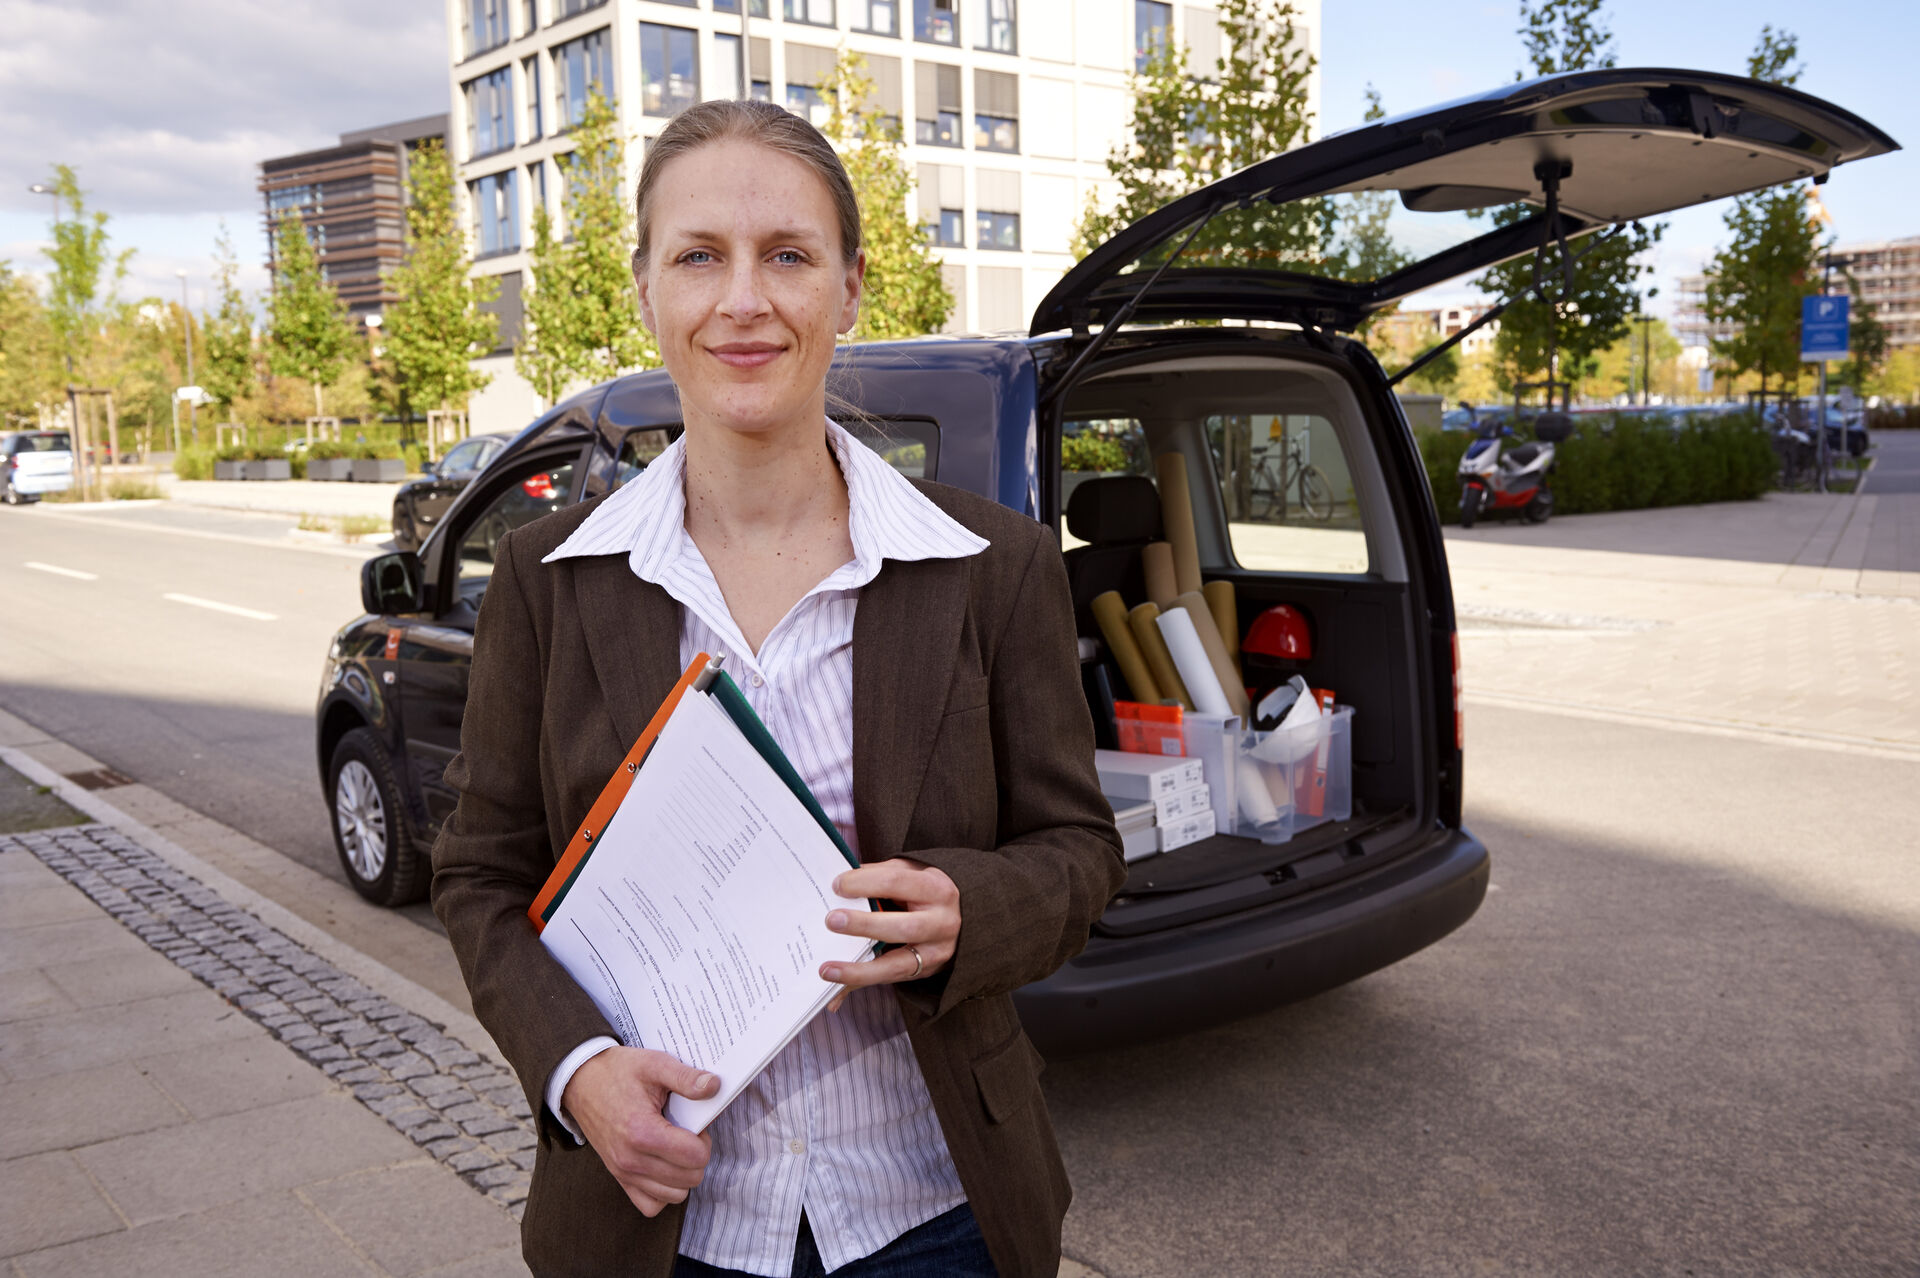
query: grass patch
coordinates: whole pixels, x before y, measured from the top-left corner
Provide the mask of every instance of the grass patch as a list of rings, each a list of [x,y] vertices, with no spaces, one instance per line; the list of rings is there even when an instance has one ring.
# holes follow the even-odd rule
[[[107,495],[110,500],[120,501],[143,500],[156,500],[163,497],[162,491],[153,481],[139,478],[115,478],[108,484]]]
[[[0,764],[0,833],[18,833],[76,825],[86,822],[88,818],[53,794],[50,787],[35,784],[13,769]]]
[[[388,524],[379,517],[370,515],[329,516],[307,513],[301,515],[298,527],[303,531],[327,533],[351,537],[362,537],[388,531]]]

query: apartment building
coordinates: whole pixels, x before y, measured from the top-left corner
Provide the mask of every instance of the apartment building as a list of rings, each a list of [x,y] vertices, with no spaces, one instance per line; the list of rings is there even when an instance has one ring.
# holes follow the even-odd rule
[[[1845,288],[1843,272],[1850,273],[1858,283],[1860,300],[1873,306],[1875,317],[1886,327],[1891,348],[1920,346],[1920,235],[1890,240],[1836,245],[1831,252],[1834,292]],[[1728,321],[1712,324],[1705,317],[1705,293],[1710,278],[1706,273],[1681,277],[1677,282],[1673,329],[1684,347],[1709,347],[1710,340],[1731,338],[1737,326]]]
[[[275,270],[276,222],[291,211],[300,215],[315,247],[321,270],[357,320],[379,316],[395,298],[384,281],[404,257],[406,172],[409,151],[427,139],[445,136],[448,117],[438,115],[341,134],[337,146],[262,161],[258,188],[263,197],[270,271]]]
[[[1025,331],[1032,308],[1072,263],[1070,234],[1089,195],[1106,188],[1105,159],[1131,117],[1128,75],[1161,40],[1176,39],[1189,49],[1196,74],[1211,71],[1222,45],[1214,1],[1180,5],[1150,0],[450,0],[450,140],[470,217],[477,274],[499,276],[502,348],[478,365],[495,379],[471,404],[474,429],[507,429],[523,424],[544,406],[511,367],[535,205],[560,216],[561,178],[555,162],[593,87],[617,103],[623,131],[638,141],[628,156],[629,178],[636,177],[644,143],[680,110],[700,100],[752,96],[820,120],[825,107],[814,87],[846,46],[864,54],[883,110],[898,117],[917,184],[916,207],[957,303],[947,328],[964,332]],[[1318,58],[1320,0],[1298,0],[1300,38]],[[1318,112],[1318,76],[1309,100]]]

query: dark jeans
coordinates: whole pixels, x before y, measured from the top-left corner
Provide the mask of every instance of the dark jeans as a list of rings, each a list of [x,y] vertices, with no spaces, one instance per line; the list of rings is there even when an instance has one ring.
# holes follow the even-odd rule
[[[836,1278],[997,1278],[997,1273],[969,1205],[963,1204],[908,1231],[879,1250],[834,1272]],[[792,1278],[824,1278],[826,1272],[807,1220],[803,1214],[791,1272]],[[746,1278],[743,1271],[723,1269],[681,1255],[676,1262],[673,1278]]]

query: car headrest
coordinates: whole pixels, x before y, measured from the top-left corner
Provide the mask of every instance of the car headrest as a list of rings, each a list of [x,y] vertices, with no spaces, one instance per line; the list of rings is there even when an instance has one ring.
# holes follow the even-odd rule
[[[1151,541],[1160,538],[1162,526],[1160,504],[1154,482],[1146,477],[1129,475],[1101,477],[1084,481],[1074,491],[1069,499],[1066,516],[1068,531],[1081,540],[1093,544],[1102,544]]]

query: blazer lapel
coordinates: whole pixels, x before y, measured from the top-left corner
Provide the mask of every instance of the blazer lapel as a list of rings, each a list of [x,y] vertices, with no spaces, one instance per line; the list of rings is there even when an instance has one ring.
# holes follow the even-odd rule
[[[931,559],[912,561],[887,561],[878,575],[862,589],[855,616],[852,657],[854,794],[856,825],[863,860],[887,859],[901,850],[947,702],[969,595],[967,559]]]
[[[659,586],[636,577],[625,554],[581,557],[573,560],[576,602],[591,660],[623,751],[631,746],[679,677],[680,606]]]

